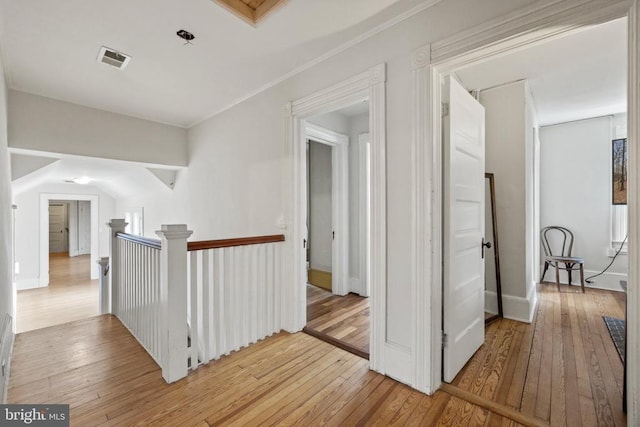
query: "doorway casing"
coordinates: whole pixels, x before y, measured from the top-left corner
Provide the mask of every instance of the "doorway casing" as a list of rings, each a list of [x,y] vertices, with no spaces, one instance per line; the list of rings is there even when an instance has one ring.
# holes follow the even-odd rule
[[[638,339],[640,330],[640,293],[637,285],[640,278],[640,253],[638,246],[640,230],[638,169],[640,165],[640,151],[634,143],[640,134],[640,89],[640,59],[638,53],[640,46],[640,13],[638,0],[585,0],[580,2],[552,1],[522,9],[446,39],[423,47],[415,51],[413,57],[413,92],[414,96],[413,181],[415,193],[414,216],[415,241],[413,245],[415,306],[415,388],[428,393],[436,391],[441,383],[442,356],[441,349],[442,312],[442,186],[441,94],[440,84],[442,77],[463,66],[560,37],[567,33],[628,16],[628,105],[629,167],[629,247],[628,334],[630,338],[628,350],[628,421],[632,426],[640,422],[640,351]]]
[[[371,143],[371,196],[369,205],[371,218],[371,235],[369,241],[370,261],[368,275],[371,284],[370,335],[370,368],[384,374],[389,372],[385,369],[386,313],[386,131],[385,99],[386,67],[384,63],[376,66],[363,73],[313,94],[286,104],[284,109],[285,131],[285,157],[291,160],[284,179],[285,187],[285,216],[290,228],[287,233],[288,251],[284,256],[285,262],[284,268],[287,279],[283,285],[282,301],[284,306],[282,324],[284,329],[290,332],[300,331],[306,325],[306,259],[303,243],[306,225],[305,207],[306,197],[305,178],[306,152],[305,119],[315,115],[327,113],[368,99],[370,103],[369,130]],[[401,364],[392,363],[400,368]]]
[[[344,135],[305,121],[305,138],[331,147],[332,215],[332,224],[334,235],[332,254],[332,293],[336,295],[346,295],[349,291],[348,259],[349,255],[349,211],[348,206],[349,202],[348,185],[348,137]],[[310,242],[308,236],[306,242]]]
[[[66,194],[40,193],[40,212],[39,216],[40,226],[40,268],[39,281],[38,286],[43,287],[49,285],[49,235],[48,208],[50,200],[72,200],[90,201],[91,205],[91,235],[90,276],[91,280],[99,279],[99,275],[97,263],[99,252],[99,198],[97,195],[77,194]]]

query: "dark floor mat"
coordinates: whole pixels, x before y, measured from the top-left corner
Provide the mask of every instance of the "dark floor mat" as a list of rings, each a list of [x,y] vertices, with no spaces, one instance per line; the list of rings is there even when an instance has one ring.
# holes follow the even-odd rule
[[[602,316],[609,331],[611,337],[613,341],[621,359],[624,363],[625,347],[625,321],[621,319],[614,318],[606,316]]]

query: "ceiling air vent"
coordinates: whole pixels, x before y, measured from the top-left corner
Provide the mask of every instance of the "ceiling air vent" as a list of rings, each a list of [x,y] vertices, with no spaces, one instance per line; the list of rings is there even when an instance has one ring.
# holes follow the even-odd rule
[[[121,70],[125,68],[128,64],[131,58],[132,57],[116,50],[103,46],[102,45],[98,56],[97,61],[102,63],[116,68]]]

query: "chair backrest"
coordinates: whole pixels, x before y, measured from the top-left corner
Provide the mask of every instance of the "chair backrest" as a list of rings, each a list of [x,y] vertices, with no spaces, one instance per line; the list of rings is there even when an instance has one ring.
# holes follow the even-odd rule
[[[567,228],[559,226],[548,226],[541,229],[540,236],[541,234],[541,242],[546,255],[549,256],[563,256],[570,257],[571,255],[574,237],[572,232]],[[551,239],[554,246],[557,250],[553,251],[549,240]],[[559,242],[561,241],[562,243],[561,248]]]

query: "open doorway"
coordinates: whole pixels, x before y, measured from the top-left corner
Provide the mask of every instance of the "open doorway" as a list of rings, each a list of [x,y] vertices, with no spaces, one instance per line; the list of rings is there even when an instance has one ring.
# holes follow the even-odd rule
[[[17,290],[16,321],[17,332],[23,332],[98,315],[98,294],[97,259],[99,243],[98,218],[98,196],[82,194],[58,194],[40,193],[39,219],[30,212],[25,211],[21,214],[19,208],[17,215],[26,215],[39,225],[40,255],[38,284],[30,289]]]
[[[368,254],[367,247],[370,214],[368,208],[369,192],[369,103],[367,99],[341,109],[307,118],[305,122],[306,150],[306,217],[307,237],[305,242],[307,258],[307,317],[306,332],[349,351],[362,357],[369,358],[370,323],[369,318],[369,287],[367,275]]]
[[[444,380],[467,392],[490,380],[482,372],[507,372],[508,378],[493,379],[495,393],[482,396],[493,402],[515,408],[525,416],[543,420],[552,425],[579,425],[595,419],[601,424],[616,425],[623,422],[624,354],[619,354],[605,317],[624,317],[624,292],[619,279],[626,278],[626,265],[617,264],[618,270],[600,275],[616,252],[623,249],[623,237],[615,237],[618,208],[612,204],[612,140],[625,138],[627,23],[625,18],[567,34],[562,37],[483,62],[449,70],[466,89],[474,94],[486,112],[486,171],[495,174],[498,224],[500,234],[504,313],[506,318],[488,327],[485,342],[456,376],[444,376]],[[570,276],[562,271],[560,291],[556,287],[553,267],[541,278],[545,256],[540,244],[540,230],[549,224],[572,228],[576,236],[572,256],[584,258],[586,273],[593,276],[584,295],[578,287],[567,285]],[[447,158],[444,145],[444,175],[460,173]],[[573,285],[580,284],[579,274],[573,274]],[[582,48],[599,54],[583,55]],[[603,384],[602,393],[590,393]],[[443,319],[447,323],[447,308],[445,304]],[[495,349],[500,349],[501,357],[495,358]],[[446,351],[442,365],[447,366]],[[444,296],[447,292],[446,271]],[[583,402],[586,395],[590,404]]]

